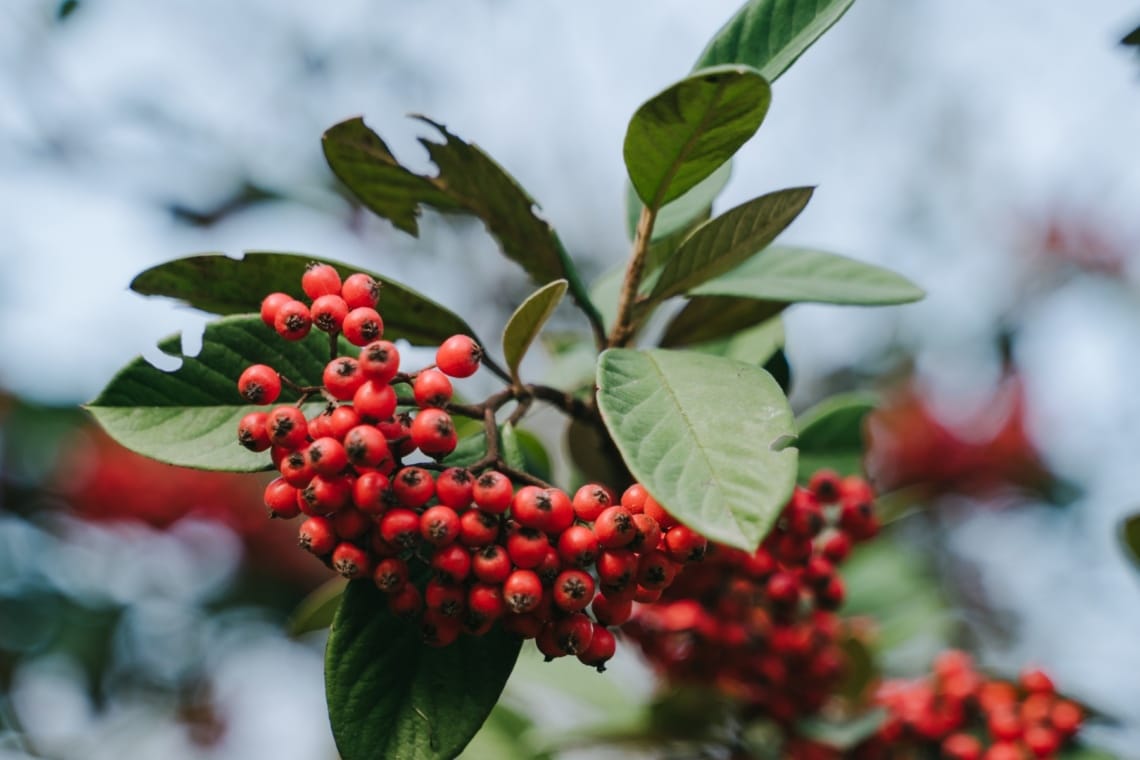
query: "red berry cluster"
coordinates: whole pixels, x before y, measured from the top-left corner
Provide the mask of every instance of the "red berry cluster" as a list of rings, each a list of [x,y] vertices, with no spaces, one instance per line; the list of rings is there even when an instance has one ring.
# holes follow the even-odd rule
[[[1084,716],[1079,706],[1058,696],[1050,678],[1040,670],[1025,670],[1016,684],[989,678],[976,670],[969,655],[956,649],[941,654],[935,661],[931,676],[917,680],[893,680],[882,683],[874,700],[887,709],[889,716],[876,737],[866,744],[860,756],[869,758],[894,756],[902,747],[939,751],[946,760],[1020,760],[1054,757],[1080,727]]]
[[[797,487],[769,536],[754,554],[715,545],[704,563],[684,571],[657,604],[644,606],[624,629],[639,642],[644,652],[669,680],[710,684],[740,699],[749,709],[787,723],[818,710],[840,680],[846,662],[839,645],[843,630],[834,612],[844,601],[844,586],[836,568],[847,557],[853,543],[873,537],[879,528],[873,510],[874,494],[866,481],[857,477],[840,478],[834,471],[821,470],[812,477],[807,488]]]
[[[331,400],[327,409],[310,419],[294,404],[246,415],[239,424],[238,441],[255,452],[269,449],[280,474],[264,491],[271,517],[307,516],[299,531],[299,543],[347,579],[372,578],[395,614],[419,619],[426,643],[444,647],[463,633],[482,636],[499,621],[504,629],[535,640],[548,659],[569,655],[601,670],[617,645],[609,628],[628,621],[634,602],[655,602],[686,562],[703,557],[708,541],[671,518],[639,484],[626,489],[620,501],[604,486],[590,483],[571,496],[556,488],[516,483],[491,463],[472,470],[429,463],[404,466],[401,459],[416,450],[437,460],[454,450],[457,440],[451,418],[452,378],[472,375],[481,360],[480,348],[467,335],[452,336],[438,348],[435,366],[410,375],[400,373],[398,349],[383,339],[375,282],[363,275],[353,275],[341,283],[335,268],[316,264],[307,270],[301,284],[313,303],[309,306],[277,292],[262,303],[262,319],[286,339],[303,338],[312,325],[363,347],[358,358],[335,356],[325,369],[320,388],[300,388],[304,397],[319,392]],[[271,405],[280,395],[283,379],[267,365],[253,365],[241,374],[238,391],[251,402]],[[416,415],[396,414],[400,403],[393,385],[410,384]]]

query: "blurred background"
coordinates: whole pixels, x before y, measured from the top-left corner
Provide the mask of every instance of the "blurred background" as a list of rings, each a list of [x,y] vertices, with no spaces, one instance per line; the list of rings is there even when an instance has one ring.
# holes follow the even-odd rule
[[[264,521],[257,479],[179,474],[126,453],[93,429],[75,405],[93,398],[118,368],[139,352],[165,368],[179,362],[154,348],[158,338],[181,330],[184,352],[195,353],[206,316],[126,291],[131,277],[143,268],[196,251],[291,250],[357,263],[409,284],[463,314],[481,335],[494,336],[529,285],[476,224],[426,214],[419,241],[359,212],[337,189],[320,153],[320,132],[337,121],[362,113],[406,164],[429,171],[410,113],[425,113],[488,151],[530,191],[592,280],[627,255],[621,146],[627,119],[643,100],[686,73],[710,36],[738,8],[737,0],[553,6],[510,0],[404,4],[344,0],[328,8],[296,1],[142,3],[121,0],[13,0],[0,13],[0,447],[0,757],[334,758],[323,701],[320,633],[288,637],[288,615],[326,575],[319,564],[291,549],[294,528]],[[1009,674],[1028,661],[1047,668],[1064,690],[1105,716],[1088,736],[1123,757],[1140,757],[1140,585],[1117,544],[1116,524],[1140,503],[1133,489],[1140,452],[1140,297],[1140,56],[1119,41],[1140,22],[1140,6],[1130,0],[1079,4],[970,0],[948,3],[862,0],[778,82],[765,126],[739,155],[720,209],[782,186],[818,184],[814,201],[783,238],[895,268],[928,290],[924,303],[876,311],[800,305],[785,315],[797,410],[839,390],[872,389],[883,401],[869,425],[869,471],[900,516],[877,551],[852,568],[852,609],[882,618],[887,672],[916,673],[946,642],[967,645],[992,671]],[[526,657],[507,694],[519,704],[544,682],[561,682],[571,721],[615,707],[574,698],[574,675],[538,670]],[[629,654],[618,662],[606,687],[642,700],[653,688],[648,671]]]

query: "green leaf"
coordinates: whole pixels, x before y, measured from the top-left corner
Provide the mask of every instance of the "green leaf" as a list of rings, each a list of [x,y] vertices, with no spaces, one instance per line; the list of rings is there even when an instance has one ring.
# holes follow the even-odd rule
[[[492,758],[496,760],[553,760],[552,755],[536,747],[532,738],[535,733],[534,723],[524,714],[507,706],[501,700],[494,708],[488,719],[461,755],[460,759],[485,760]]]
[[[1127,46],[1135,46],[1140,47],[1140,25],[1122,38],[1121,44]]]
[[[694,350],[734,359],[763,367],[785,344],[785,335],[782,320],[777,317],[753,327],[737,332],[726,338],[694,346]]]
[[[324,629],[331,626],[346,586],[346,581],[339,576],[322,584],[307,595],[292,613],[286,626],[289,637],[299,637],[305,634]]]
[[[709,296],[699,296],[691,299],[667,324],[660,344],[665,347],[681,347],[725,339],[730,339],[740,331],[749,329],[765,323],[783,310],[785,304],[733,297]]]
[[[752,0],[744,5],[714,37],[700,57],[697,68],[730,63],[743,63],[758,69],[769,82],[773,82],[812,44],[846,12],[854,0]]]
[[[610,349],[600,356],[597,379],[599,407],[605,424],[630,471],[662,505],[684,523],[714,540],[751,551],[761,542],[793,489],[796,466],[796,450],[787,444],[795,438],[794,420],[786,399],[773,377],[758,367],[737,361],[688,351]]]
[[[345,760],[431,760],[456,758],[491,713],[512,670],[520,648],[520,640],[497,627],[483,637],[463,636],[445,648],[431,648],[422,643],[419,625],[394,617],[387,609],[386,599],[368,579],[350,582],[330,633],[325,659],[326,694],[331,726],[338,750]]]
[[[416,117],[438,130],[444,142],[419,139],[440,172],[435,176],[418,175],[398,163],[381,138],[364,124],[361,118],[350,119],[327,130],[322,138],[325,156],[333,172],[357,196],[364,205],[411,235],[418,235],[417,217],[424,204],[442,212],[464,213],[481,219],[489,233],[495,237],[505,255],[523,268],[537,284],[565,278],[576,304],[597,324],[601,319],[588,297],[574,265],[551,226],[535,214],[536,203],[507,172],[480,149],[452,134],[442,125],[423,117]]]
[[[795,724],[796,733],[813,741],[841,751],[853,749],[878,731],[887,717],[886,710],[879,708],[842,721],[830,720],[819,717],[804,718]]]
[[[643,203],[654,211],[683,195],[723,165],[758,129],[767,111],[770,100],[770,87],[756,71],[744,66],[724,66],[699,71],[663,91],[646,102],[635,113],[626,132],[623,153],[632,184]]]
[[[156,368],[140,356],[130,362],[86,408],[112,437],[127,448],[163,462],[193,468],[247,472],[266,469],[271,465],[268,452],[255,453],[238,445],[236,432],[239,421],[247,413],[266,408],[247,404],[237,392],[237,379],[243,370],[254,363],[265,363],[299,384],[317,384],[329,359],[328,337],[315,331],[302,341],[284,341],[257,316],[231,316],[206,325],[201,352],[195,357],[182,356],[182,365],[171,373]],[[158,343],[159,350],[178,357],[181,338],[177,334]],[[298,397],[287,389],[282,391],[281,402],[288,402]],[[318,402],[305,409],[312,415],[324,405]]]
[[[507,466],[517,470],[525,470],[526,463],[516,433],[515,426],[509,422],[500,428],[501,450],[503,460]]]
[[[677,233],[687,232],[695,221],[702,221],[710,217],[712,205],[732,176],[732,162],[726,162],[679,198],[663,206],[658,212],[651,237],[651,242],[657,242]],[[631,183],[627,185],[626,209],[627,213],[627,234],[633,240],[643,205]]]
[[[782,303],[811,302],[851,305],[887,305],[914,302],[924,297],[924,292],[904,277],[888,270],[832,253],[784,246],[771,246],[724,274],[691,289],[689,295],[730,296]]]
[[[694,288],[702,283],[732,270],[761,251],[800,214],[812,195],[813,189],[805,187],[787,189],[767,194],[746,202],[698,227],[681,245],[665,265],[650,294],[651,300],[658,301]]]
[[[515,428],[514,435],[521,459],[523,465],[521,469],[543,480],[550,481],[552,477],[552,465],[544,444],[532,433],[526,430]]]
[[[384,321],[386,338],[393,340],[403,338],[416,345],[436,345],[452,335],[459,333],[475,336],[471,327],[453,312],[413,290],[382,275],[338,262],[299,254],[263,252],[247,252],[240,260],[220,254],[204,254],[173,260],[145,270],[134,278],[129,287],[140,294],[173,298],[206,312],[222,315],[258,312],[262,298],[272,292],[285,292],[299,299],[306,298],[300,286],[301,277],[310,262],[321,262],[334,266],[343,277],[362,270],[382,284],[379,308]]]
[[[1136,569],[1140,570],[1140,511],[1122,519],[1118,525],[1118,537],[1126,557],[1130,560]]]
[[[797,421],[799,432],[797,444],[800,451],[799,478],[805,482],[815,470],[826,467],[837,470],[843,475],[861,473],[864,448],[863,428],[867,415],[874,411],[877,400],[874,395],[858,392],[834,395],[803,413]]]
[[[502,339],[504,356],[509,370],[516,383],[521,383],[518,373],[519,366],[528,349],[558,305],[567,291],[567,280],[559,279],[551,282],[534,292],[516,309],[507,322]]]

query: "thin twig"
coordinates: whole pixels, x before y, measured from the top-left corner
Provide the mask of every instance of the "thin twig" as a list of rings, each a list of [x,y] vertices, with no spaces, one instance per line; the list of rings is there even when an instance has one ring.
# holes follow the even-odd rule
[[[607,344],[610,347],[620,347],[626,345],[635,333],[636,329],[633,313],[651,242],[652,232],[656,217],[656,203],[643,207],[638,222],[632,252],[626,271],[619,300],[617,316]]]

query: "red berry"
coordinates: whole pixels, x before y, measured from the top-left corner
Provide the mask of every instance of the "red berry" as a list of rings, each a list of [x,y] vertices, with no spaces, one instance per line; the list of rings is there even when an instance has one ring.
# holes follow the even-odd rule
[[[983,760],[1024,760],[1024,756],[1019,745],[1014,742],[1001,741],[990,746],[982,756]]]
[[[843,562],[851,552],[851,540],[844,532],[836,532],[825,540],[822,549],[823,555],[834,564],[839,564]]]
[[[1023,689],[1030,693],[1049,694],[1055,693],[1055,687],[1049,676],[1043,671],[1039,669],[1027,669],[1021,673],[1019,680]]]
[[[413,548],[420,540],[420,516],[410,509],[402,508],[395,508],[384,513],[380,520],[379,525],[380,534],[385,541],[393,545],[403,548]]]
[[[646,500],[648,496],[647,490],[640,483],[635,483],[627,488],[623,493],[620,500],[620,504],[630,510],[631,513],[636,514],[643,513]]]
[[[348,312],[348,308],[341,296],[329,294],[320,297],[314,300],[310,308],[310,314],[314,326],[327,333],[335,333],[340,332],[344,320]]]
[[[436,495],[440,502],[459,511],[467,509],[472,503],[475,478],[468,469],[457,467],[452,467],[443,471],[436,479]]]
[[[418,615],[424,606],[422,594],[413,583],[405,583],[400,590],[391,594],[388,598],[390,612],[397,616],[408,618]]]
[[[770,578],[765,587],[767,596],[773,604],[786,607],[794,604],[799,599],[800,589],[798,580],[793,573],[786,571],[779,571]]]
[[[591,643],[596,625],[582,612],[577,612],[556,623],[554,629],[555,637],[560,648],[568,654],[576,655],[587,650]]]
[[[445,546],[454,542],[458,537],[460,529],[460,518],[453,508],[442,505],[436,505],[425,510],[421,516],[421,535],[426,542],[435,546]]]
[[[333,550],[336,544],[336,534],[330,521],[326,518],[317,516],[308,518],[300,525],[298,533],[298,542],[300,547],[318,556],[326,555]]]
[[[499,528],[498,519],[491,515],[478,510],[469,510],[460,515],[460,525],[459,542],[465,546],[474,548],[485,546],[495,541],[498,536]]]
[[[808,488],[815,496],[821,504],[832,504],[839,498],[841,481],[840,475],[836,471],[829,469],[822,469],[814,472],[809,481]]]
[[[343,441],[348,432],[353,428],[360,424],[360,417],[351,405],[340,405],[335,408],[328,417],[329,423],[328,435]]]
[[[654,604],[658,602],[662,596],[663,590],[659,588],[647,588],[638,584],[635,589],[633,600],[641,604]]]
[[[632,542],[637,535],[637,531],[633,521],[633,517],[629,510],[621,506],[613,506],[605,509],[597,518],[594,525],[594,532],[601,547],[611,549],[625,546]]]
[[[238,389],[243,398],[254,404],[265,405],[273,403],[280,396],[281,388],[281,379],[277,372],[269,366],[262,364],[255,364],[243,371],[238,380]]]
[[[537,608],[543,597],[543,591],[541,582],[538,576],[534,571],[526,569],[519,569],[512,572],[504,582],[503,587],[504,599],[509,610],[516,614],[524,614]]]
[[[942,756],[948,760],[980,760],[982,753],[982,746],[979,740],[970,734],[962,733],[957,733],[949,736],[944,739],[941,746]]]
[[[480,582],[492,584],[502,584],[510,574],[513,566],[507,551],[504,547],[496,544],[490,544],[478,550],[474,555],[472,561],[472,572]]]
[[[282,478],[276,478],[266,486],[264,494],[264,502],[271,518],[278,518],[289,519],[299,514],[299,508],[297,500],[298,489],[291,485]]]
[[[452,400],[453,390],[451,382],[445,374],[436,369],[429,369],[419,372],[413,383],[413,395],[418,406],[422,408],[431,407],[443,407]]]
[[[311,513],[323,515],[337,511],[343,507],[349,502],[352,492],[352,483],[347,477],[330,477],[315,475],[302,491],[301,495]]]
[[[416,508],[423,506],[435,495],[434,481],[429,471],[420,467],[411,466],[402,468],[392,480],[392,491],[401,504],[407,507]]]
[[[567,654],[565,648],[559,643],[557,634],[556,625],[553,621],[548,621],[542,627],[539,633],[535,638],[536,646],[543,655],[546,662],[550,662]]]
[[[258,452],[268,450],[272,445],[267,428],[268,414],[264,412],[250,412],[240,420],[238,428],[238,440],[240,445],[252,451]]]
[[[406,562],[398,557],[388,557],[378,562],[373,571],[373,580],[378,589],[389,594],[399,592],[407,584],[409,570]]]
[[[435,457],[441,457],[453,452],[457,444],[457,436],[453,422],[450,416],[446,411],[436,408],[427,408],[421,410],[413,420],[411,428],[412,440],[422,453]]]
[[[482,357],[482,350],[476,342],[468,336],[459,334],[451,336],[439,346],[436,355],[436,366],[445,374],[451,377],[462,378],[469,377],[477,370]]]
[[[384,326],[380,315],[374,308],[366,307],[358,307],[349,311],[343,322],[342,331],[345,338],[354,345],[363,347],[382,338]]]
[[[398,402],[397,396],[391,385],[379,383],[373,380],[368,380],[363,382],[356,388],[352,397],[353,407],[363,419],[374,422],[378,422],[390,419],[396,411]]]
[[[341,279],[336,269],[332,265],[313,262],[309,264],[301,279],[302,289],[310,299],[316,299],[327,294],[339,294],[341,287]]]
[[[595,617],[600,624],[607,626],[619,626],[628,621],[632,613],[632,600],[628,598],[614,597],[607,596],[603,593],[598,593],[592,602],[591,609]]]
[[[339,357],[329,362],[324,369],[322,376],[323,385],[333,397],[339,400],[347,400],[352,399],[355,392],[365,383],[365,379],[361,371],[357,360],[350,357]],[[359,407],[358,403],[353,405]]]
[[[660,527],[654,518],[643,513],[635,513],[633,517],[633,523],[636,530],[636,535],[629,545],[631,549],[638,551],[655,549],[661,541],[663,534]]]
[[[511,515],[522,527],[545,530],[551,505],[550,501],[543,489],[533,485],[526,485],[519,489],[515,494],[511,504]]]
[[[378,282],[369,275],[357,272],[347,277],[341,287],[341,295],[349,308],[358,308],[362,307],[375,308],[379,298],[380,286]]]
[[[1078,705],[1072,702],[1063,700],[1056,703],[1052,708],[1050,718],[1053,727],[1064,737],[1069,737],[1076,733],[1083,720],[1083,711]]]
[[[473,622],[477,625],[500,618],[506,611],[501,584],[475,583],[468,590],[467,607],[469,622]]]
[[[300,340],[307,336],[310,331],[312,323],[308,307],[302,302],[295,300],[291,300],[280,305],[277,310],[274,321],[274,328],[279,335],[287,340]]]
[[[614,505],[614,497],[612,492],[603,485],[592,483],[580,487],[576,492],[572,501],[572,507],[578,518],[587,522],[593,522],[607,508]]]
[[[383,435],[375,426],[366,424],[357,426],[348,431],[344,438],[344,449],[346,453],[347,460],[357,467],[384,469],[383,465],[387,463],[390,467],[392,461],[387,442]]]
[[[544,586],[548,586],[552,585],[557,577],[563,570],[561,559],[556,548],[548,545],[544,551],[542,558],[539,563],[534,569]]]
[[[356,480],[353,487],[353,504],[361,511],[367,514],[376,515],[382,514],[388,508],[387,499],[390,483],[387,476],[380,472],[371,471],[361,474]]]
[[[578,612],[584,609],[593,600],[596,588],[593,578],[587,573],[579,569],[572,569],[561,572],[556,578],[553,585],[553,601],[560,608],[569,612]]]
[[[987,724],[990,732],[997,741],[1013,742],[1021,738],[1024,727],[1019,718],[1011,708],[995,710],[989,714]]]
[[[586,665],[596,667],[599,672],[603,672],[607,661],[612,658],[616,650],[616,641],[612,633],[602,625],[595,624],[593,634],[589,646],[577,655],[579,660]]]
[[[671,557],[681,562],[689,562],[702,560],[707,550],[708,540],[703,536],[684,525],[676,525],[668,530],[665,536],[665,542]]]
[[[559,536],[566,530],[574,524],[575,514],[570,497],[560,489],[554,488],[549,488],[542,491],[548,505],[547,513],[544,530],[552,536]]]
[[[1056,731],[1049,727],[1037,725],[1027,728],[1024,735],[1023,742],[1033,755],[1038,758],[1051,757],[1057,752],[1062,742],[1062,738]]]
[[[599,546],[596,537],[590,528],[580,525],[575,525],[566,529],[560,536],[558,540],[558,551],[563,561],[568,565],[574,567],[586,567],[593,563],[599,550]]]
[[[477,478],[473,487],[472,495],[476,506],[483,511],[492,514],[500,514],[506,511],[512,502],[513,490],[510,480],[500,472],[492,470],[484,473]]]
[[[621,592],[631,585],[636,576],[639,561],[637,555],[628,549],[605,549],[600,552],[596,564],[598,579],[604,592],[610,594]]]
[[[389,444],[389,448],[394,450],[400,456],[405,456],[415,451],[416,447],[411,439],[410,430],[412,419],[408,412],[403,412],[387,420],[376,422],[376,426],[385,437]]]
[[[421,633],[424,644],[431,647],[440,648],[448,646],[457,640],[462,630],[462,622],[454,617],[448,617],[429,609],[421,622]]]
[[[344,446],[337,439],[329,437],[315,439],[307,448],[307,456],[315,472],[320,475],[331,477],[340,473],[348,466],[349,460]]]
[[[266,296],[261,302],[260,311],[261,320],[270,328],[274,327],[277,314],[280,309],[284,304],[294,300],[292,296],[281,292],[274,292]]]
[[[820,608],[826,610],[833,611],[839,608],[843,603],[845,596],[845,587],[842,578],[837,575],[833,575],[825,585],[816,589],[815,594],[816,605]]]
[[[546,535],[536,528],[520,527],[510,534],[507,539],[507,551],[513,564],[519,568],[532,569],[537,568],[542,562],[550,545]]]
[[[333,436],[332,431],[331,414],[327,410],[308,420],[308,428],[310,437],[314,439],[325,437],[339,437]]]
[[[306,444],[308,437],[308,423],[303,413],[295,407],[289,406],[281,406],[271,410],[268,414],[266,425],[269,437],[273,445],[293,450],[302,448]]]
[[[347,507],[336,512],[331,519],[335,531],[340,539],[347,540],[353,540],[361,537],[368,531],[372,524],[371,518],[365,514],[353,508]]]
[[[461,583],[467,578],[471,571],[472,562],[469,550],[460,544],[453,543],[436,550],[431,559],[430,565],[436,572],[438,578],[455,583]]]
[[[290,451],[278,466],[283,479],[291,485],[297,488],[303,488],[307,486],[315,474],[305,450]]]
[[[640,587],[649,590],[662,590],[672,583],[679,569],[677,563],[660,551],[650,551],[640,556],[638,565],[637,582]]]
[[[657,501],[647,494],[644,504],[644,513],[652,517],[656,520],[663,531],[667,531],[679,524],[677,520],[664,509]]]
[[[394,344],[388,341],[381,340],[370,343],[362,348],[359,357],[359,361],[362,372],[371,380],[381,384],[387,384],[395,377],[399,370],[400,360],[398,349]]]
[[[424,595],[425,604],[428,610],[432,610],[445,617],[457,617],[464,611],[466,603],[466,595],[461,586],[437,580],[431,580],[426,585]]]

